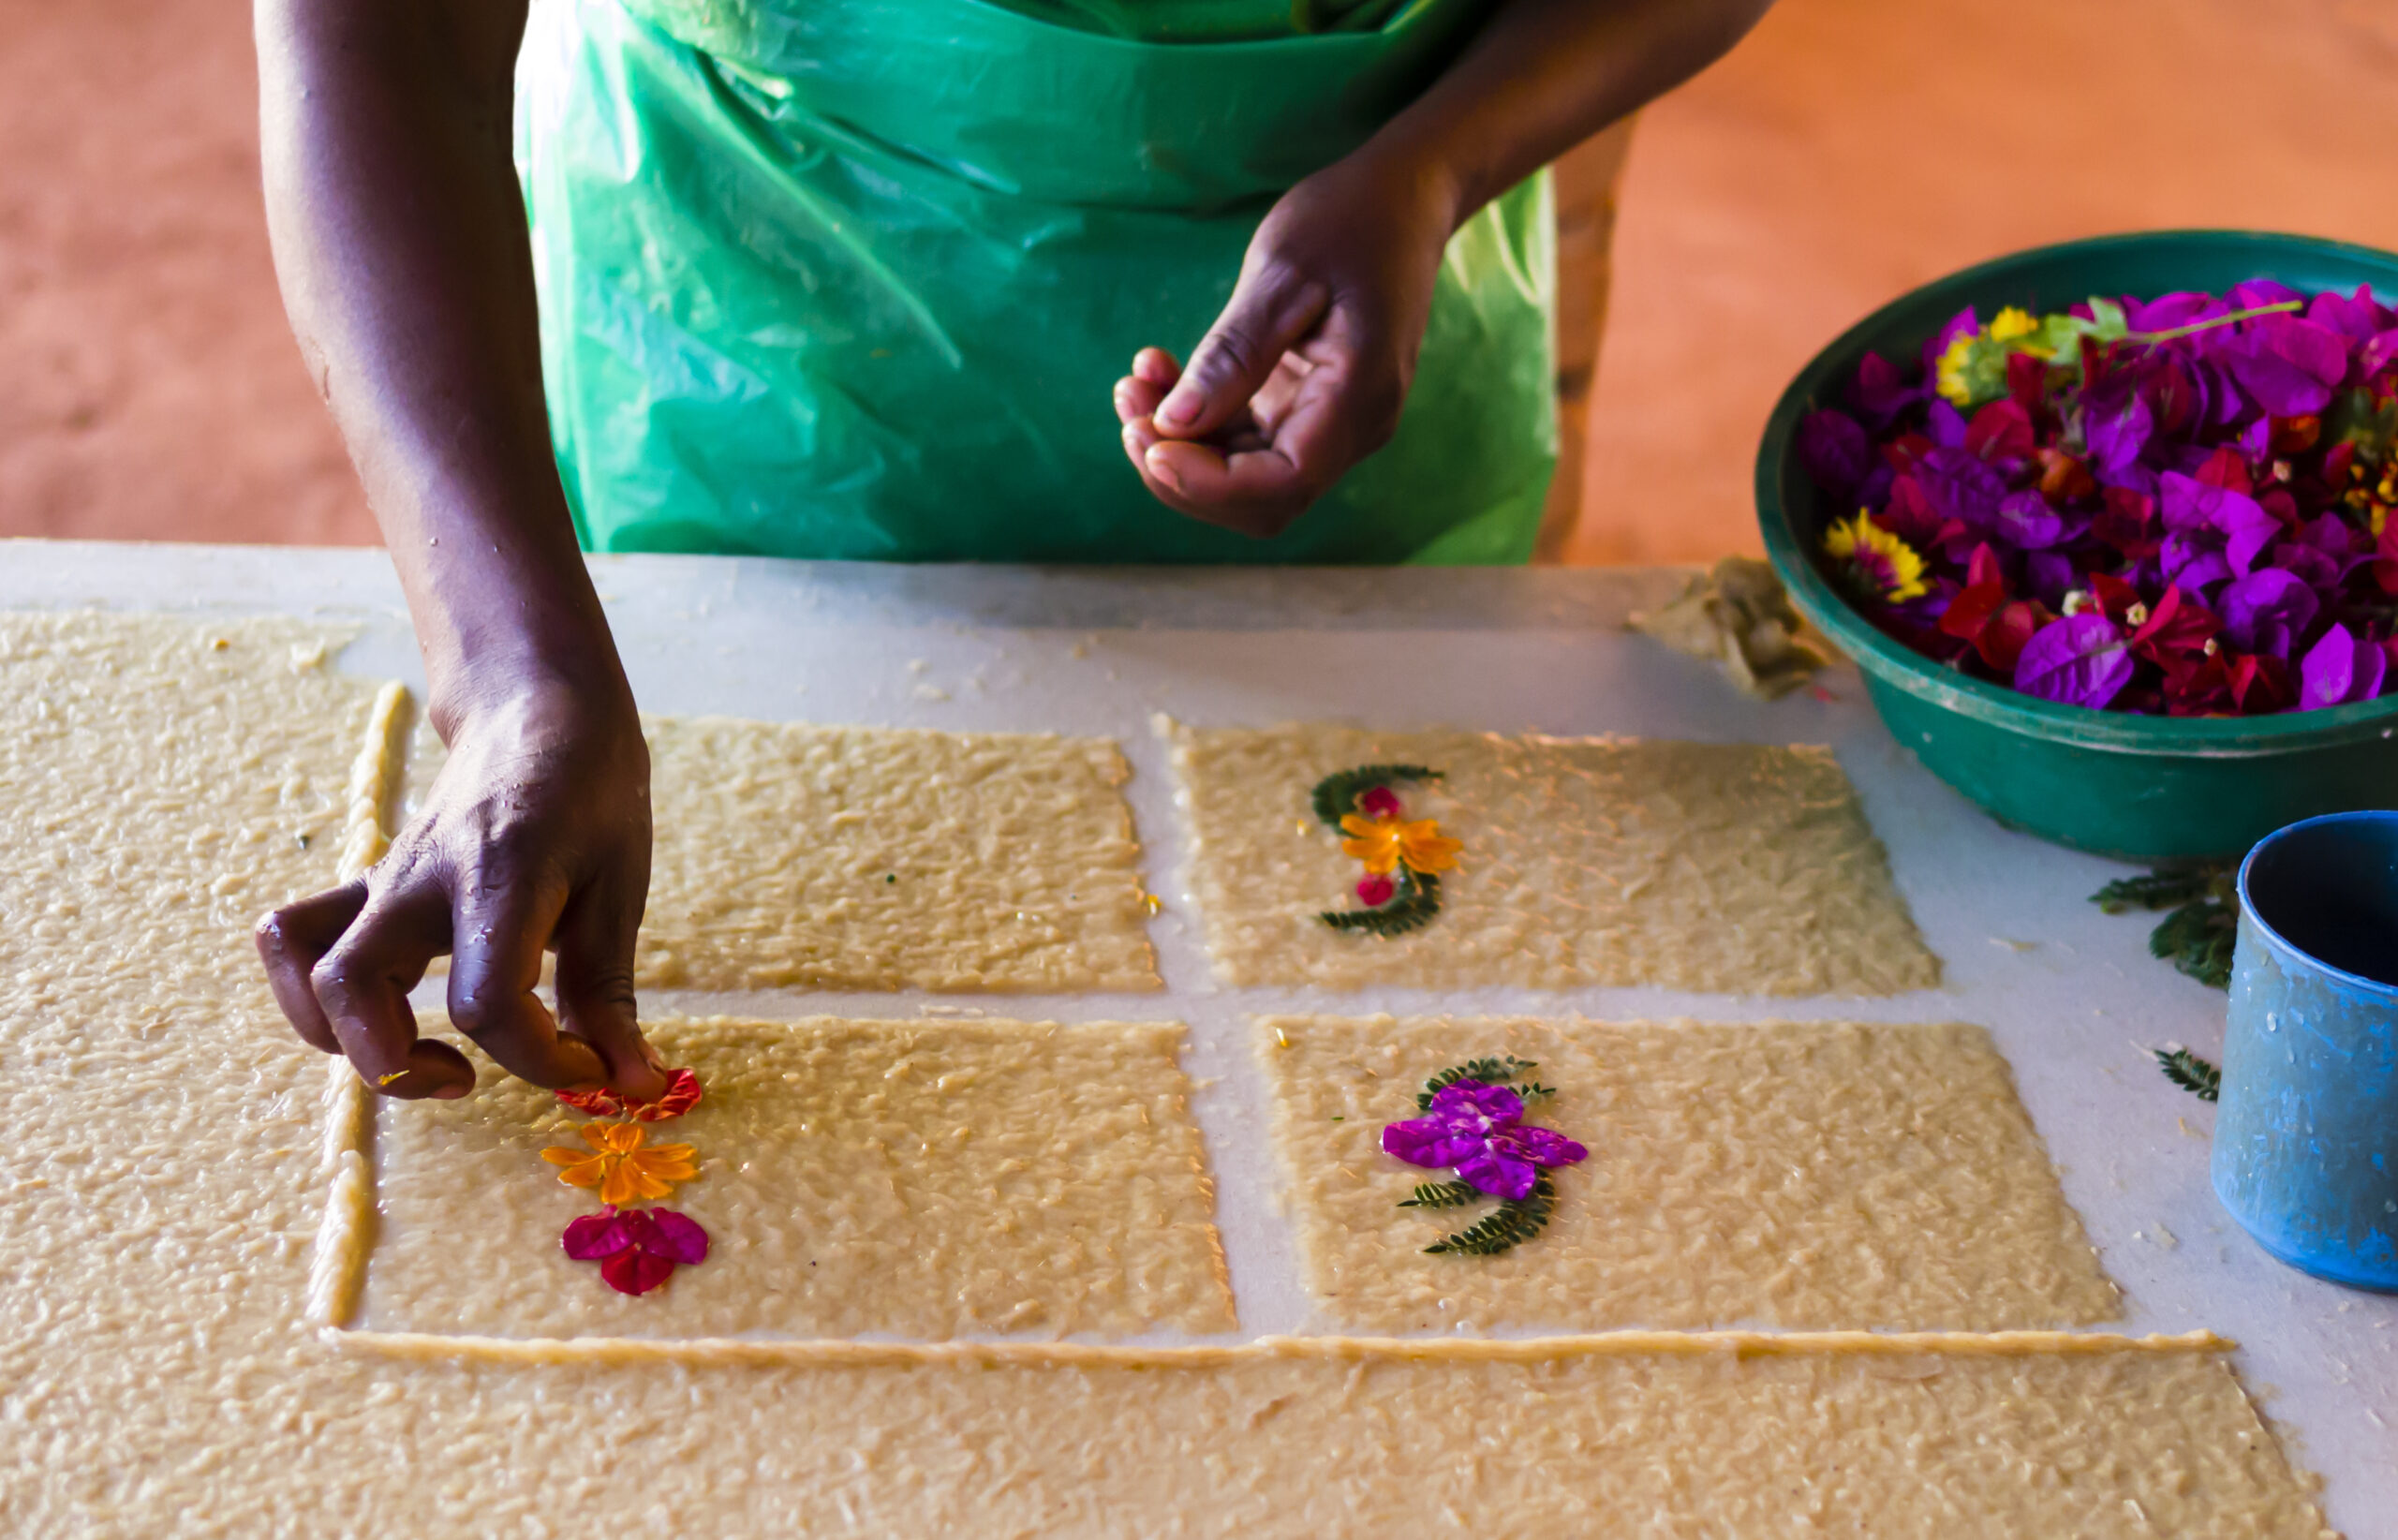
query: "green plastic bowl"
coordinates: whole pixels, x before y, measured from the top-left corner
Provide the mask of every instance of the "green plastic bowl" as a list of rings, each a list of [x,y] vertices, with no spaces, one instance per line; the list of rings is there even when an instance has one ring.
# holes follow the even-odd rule
[[[2186,230],[2113,236],[2038,248],[1981,264],[1921,287],[1873,314],[1817,354],[1785,391],[1767,424],[1754,481],[1765,546],[1796,607],[1859,664],[1871,698],[1887,729],[1932,771],[2006,824],[2084,851],[2154,863],[2236,856],[2273,829],[2323,813],[2398,807],[2398,696],[2317,711],[2243,718],[2173,720],[2045,702],[1944,667],[1891,640],[1858,615],[1826,577],[1814,558],[1828,516],[1848,511],[1824,509],[1795,451],[1798,421],[1820,405],[1838,405],[1858,361],[1870,349],[1907,367],[1950,316],[1971,304],[1985,317],[2010,304],[2039,315],[2095,295],[2154,295],[2183,289],[2220,291],[2247,278],[2272,278],[2304,292],[2370,286],[2386,304],[2398,294],[2398,255],[2324,240],[2261,232]]]

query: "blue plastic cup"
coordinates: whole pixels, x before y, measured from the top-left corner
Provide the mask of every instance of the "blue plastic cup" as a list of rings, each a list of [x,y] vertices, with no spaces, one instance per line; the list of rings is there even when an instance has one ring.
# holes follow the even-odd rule
[[[2238,873],[2239,918],[2212,1175],[2217,1195],[2234,1218],[2274,1257],[2318,1277],[2359,1288],[2398,1292],[2398,811],[2336,813],[2290,824],[2254,846]]]

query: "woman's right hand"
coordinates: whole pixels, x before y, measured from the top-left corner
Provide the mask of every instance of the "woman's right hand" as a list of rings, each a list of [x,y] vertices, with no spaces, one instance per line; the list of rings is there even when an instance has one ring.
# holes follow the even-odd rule
[[[435,710],[451,752],[422,809],[377,865],[361,879],[276,911],[259,925],[256,937],[278,1003],[301,1037],[322,1051],[344,1054],[370,1087],[397,1098],[459,1098],[474,1087],[474,1069],[453,1046],[418,1036],[407,995],[437,955],[451,955],[447,1001],[451,1021],[505,1070],[547,1088],[607,1087],[644,1101],[664,1093],[662,1061],[636,1026],[633,946],[646,899],[651,834],[647,751],[630,699],[619,687],[510,683],[455,716]],[[534,992],[545,950],[555,951],[556,1020]]]

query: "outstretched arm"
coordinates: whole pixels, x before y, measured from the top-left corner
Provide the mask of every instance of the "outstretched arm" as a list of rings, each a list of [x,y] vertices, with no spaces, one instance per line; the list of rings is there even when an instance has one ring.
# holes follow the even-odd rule
[[[1158,498],[1188,515],[1263,538],[1280,532],[1341,475],[1390,437],[1412,378],[1443,251],[1457,229],[1492,199],[1582,141],[1696,73],[1739,40],[1771,0],[1507,0],[1455,65],[1356,152],[1295,186],[1270,211],[1250,245],[1235,294],[1185,370],[1162,348],[1144,348],[1115,392],[1128,454]]]
[[[370,1085],[397,1097],[465,1095],[474,1074],[461,1054],[417,1035],[405,997],[437,955],[452,953],[448,1001],[452,1020],[506,1069],[544,1086],[609,1085],[641,1097],[665,1087],[636,1024],[630,961],[649,874],[648,763],[630,694],[579,550],[552,458],[544,411],[529,244],[511,157],[511,74],[526,15],[525,0],[257,0],[265,188],[277,273],[303,356],[345,437],[404,585],[431,682],[430,718],[451,751],[422,813],[365,879],[279,910],[260,924],[258,939],[279,1004],[305,1041],[348,1058]],[[545,947],[557,953],[558,1022],[533,993]]]

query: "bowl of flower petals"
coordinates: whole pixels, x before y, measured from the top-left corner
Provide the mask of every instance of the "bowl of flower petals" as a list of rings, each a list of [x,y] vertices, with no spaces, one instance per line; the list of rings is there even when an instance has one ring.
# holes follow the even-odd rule
[[[1765,544],[1797,608],[1857,661],[1884,723],[1932,770],[2006,823],[2084,850],[2154,862],[2231,856],[2277,827],[2321,813],[2398,805],[2398,254],[2299,237],[2231,231],[2169,231],[2099,239],[2022,252],[1935,281],[1878,310],[1818,354],[1787,389],[1768,425],[1755,477]]]

